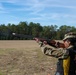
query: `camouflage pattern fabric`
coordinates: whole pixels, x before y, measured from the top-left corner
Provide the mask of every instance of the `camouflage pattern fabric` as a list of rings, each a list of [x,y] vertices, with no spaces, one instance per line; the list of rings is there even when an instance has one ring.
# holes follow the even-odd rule
[[[69,55],[69,51],[65,49],[61,48],[56,48],[46,45],[42,42],[39,41],[39,45],[43,53],[46,55],[58,58],[59,59],[64,59],[68,57]]]

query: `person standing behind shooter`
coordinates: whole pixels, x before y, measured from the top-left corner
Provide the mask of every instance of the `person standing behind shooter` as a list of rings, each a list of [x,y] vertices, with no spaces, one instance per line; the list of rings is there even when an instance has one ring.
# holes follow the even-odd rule
[[[56,75],[76,75],[76,33],[70,32],[72,33],[65,34],[65,36],[63,40],[63,41],[65,48],[52,48],[51,46],[49,47],[46,45],[47,41],[43,42],[42,42],[38,39],[36,37],[36,40],[39,44],[42,51],[45,55],[48,55],[54,57],[58,59],[57,66],[57,70],[55,74]]]

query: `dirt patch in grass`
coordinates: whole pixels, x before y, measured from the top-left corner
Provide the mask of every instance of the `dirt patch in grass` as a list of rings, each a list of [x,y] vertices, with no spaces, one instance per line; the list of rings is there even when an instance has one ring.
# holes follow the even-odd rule
[[[54,58],[44,55],[41,51],[38,45],[35,41],[29,40],[31,41],[22,41],[24,40],[20,41],[14,41],[16,40],[12,41],[7,41],[7,40],[5,41],[0,41],[0,70],[2,75],[48,75],[49,72],[50,75],[54,75],[56,66],[56,61],[58,61]]]

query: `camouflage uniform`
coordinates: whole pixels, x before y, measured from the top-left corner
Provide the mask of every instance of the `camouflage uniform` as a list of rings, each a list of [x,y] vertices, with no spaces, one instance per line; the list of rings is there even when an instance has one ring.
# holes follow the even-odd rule
[[[66,48],[55,48],[44,44],[44,43],[39,41],[39,45],[42,51],[45,55],[51,56],[56,58],[58,58],[58,62],[57,62],[57,71],[55,75],[76,75],[76,60],[74,61],[74,60],[71,60],[74,59],[73,56],[76,56],[76,48],[73,50],[74,47],[73,47],[73,45],[70,45],[67,49]],[[76,37],[74,36],[75,37],[71,36],[71,34],[66,34],[65,37],[63,40],[66,40],[67,38],[72,38],[73,37],[73,38],[76,38]],[[73,69],[72,69],[74,66],[73,67],[70,67],[71,66],[70,63],[72,61],[74,62],[74,64],[73,63],[71,63],[72,65],[75,65],[75,68],[74,68],[74,73],[73,73]],[[70,70],[71,69],[71,71]],[[72,73],[71,72],[72,71]],[[69,35],[70,35],[70,36]],[[71,59],[72,58],[72,59]],[[73,74],[72,74],[73,73]]]
[[[67,50],[62,48],[55,48],[44,44],[43,42],[39,42],[39,45],[43,53],[46,55],[58,58],[58,59],[62,59],[67,58],[69,54]]]

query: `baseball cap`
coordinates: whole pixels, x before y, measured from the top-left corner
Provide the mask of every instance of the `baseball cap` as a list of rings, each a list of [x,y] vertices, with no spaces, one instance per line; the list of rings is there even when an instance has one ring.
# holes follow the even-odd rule
[[[76,32],[71,32],[66,34],[65,35],[63,41],[70,38],[72,39],[76,39]]]

